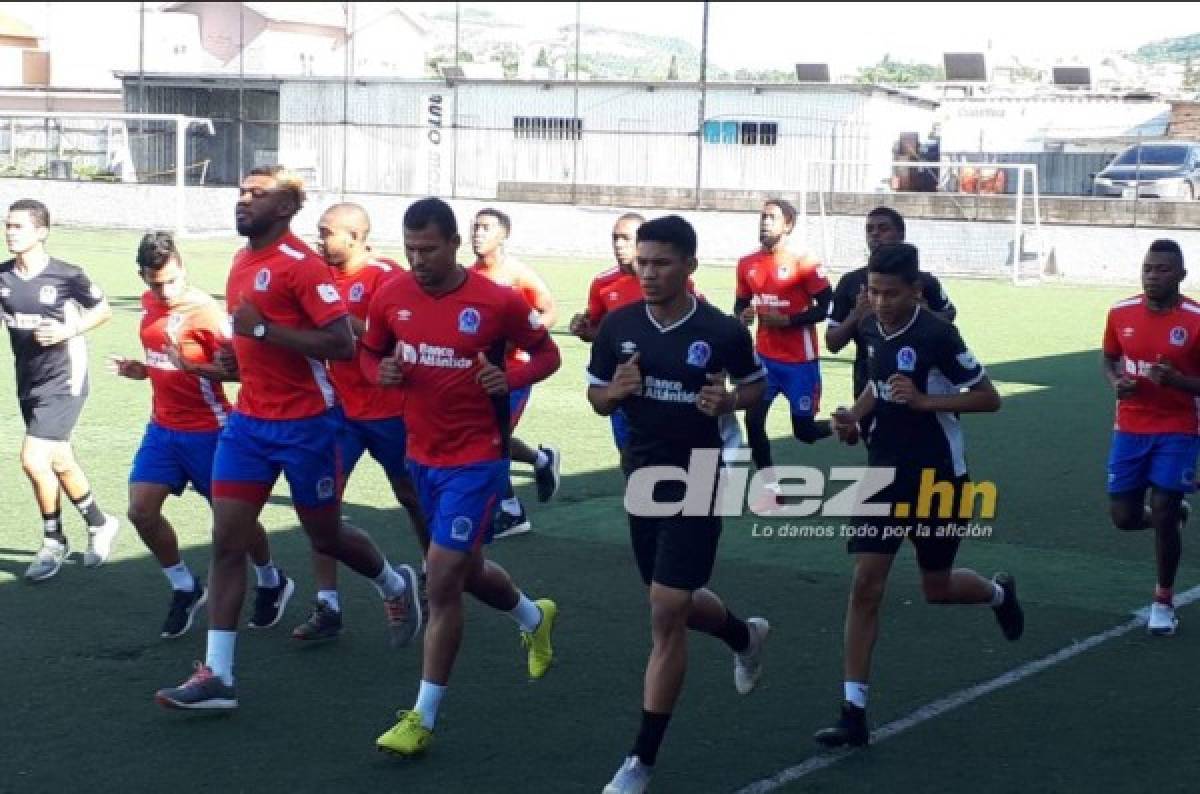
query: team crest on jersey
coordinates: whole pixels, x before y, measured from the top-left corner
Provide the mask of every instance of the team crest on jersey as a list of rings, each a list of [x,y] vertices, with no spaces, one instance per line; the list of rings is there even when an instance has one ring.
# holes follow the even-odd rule
[[[469,540],[473,524],[470,518],[463,516],[459,516],[452,521],[451,528],[451,536],[453,540],[460,542],[465,542]]]
[[[353,285],[349,291],[349,300],[356,303],[361,302],[365,292],[365,286],[360,282],[358,282]]]
[[[1188,336],[1186,329],[1180,326],[1177,326],[1171,329],[1169,337],[1170,344],[1174,346],[1183,346],[1186,344]]]
[[[905,346],[898,351],[897,356],[897,369],[902,372],[911,372],[915,370],[917,359],[916,351],[911,347]]]
[[[622,355],[631,355],[637,351],[637,345],[635,342],[626,340],[622,342],[620,346]]]
[[[269,287],[271,276],[270,270],[266,268],[262,268],[256,274],[254,282],[254,287],[256,291],[265,292]]]
[[[461,311],[458,318],[458,328],[459,332],[469,334],[476,334],[479,330],[481,318],[478,310],[471,308],[466,308]]]
[[[689,365],[697,367],[705,367],[708,363],[711,357],[711,348],[708,343],[701,341],[694,341],[688,348],[686,360]]]
[[[53,305],[57,298],[57,291],[55,287],[51,285],[47,285],[40,288],[39,293],[39,302],[44,305]]]

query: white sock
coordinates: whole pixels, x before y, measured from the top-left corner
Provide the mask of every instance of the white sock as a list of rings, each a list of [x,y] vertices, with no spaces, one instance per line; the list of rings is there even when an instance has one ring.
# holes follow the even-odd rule
[[[65,544],[54,538],[47,536],[43,536],[42,542],[44,546],[47,546],[56,549],[62,548]]]
[[[501,508],[506,512],[514,516],[519,516],[522,512],[519,499],[515,498],[504,499],[501,503]]]
[[[550,464],[550,459],[543,450],[539,449],[536,454],[536,458],[534,464],[535,468],[543,468]]]
[[[336,612],[340,612],[340,604],[338,590],[319,590],[316,597],[318,601],[324,602],[330,609]]]
[[[255,572],[257,583],[257,587],[264,588],[274,588],[280,585],[279,571],[271,560],[267,564],[262,566],[254,565]]]
[[[844,699],[856,707],[866,709],[868,690],[868,684],[864,683],[846,681],[844,684]]]
[[[207,634],[206,666],[227,685],[233,685],[233,668],[235,647],[237,636],[237,631],[209,630]]]
[[[195,590],[196,582],[186,563],[182,561],[173,566],[162,568],[164,574],[169,581],[173,590],[185,592],[189,592]]]
[[[421,715],[422,725],[428,730],[433,730],[436,720],[441,701],[448,686],[438,685],[422,680],[420,686],[417,700],[413,710]]]
[[[406,592],[406,585],[404,580],[385,559],[383,570],[373,581],[381,596],[385,599],[397,598]]]
[[[521,628],[525,632],[530,633],[536,630],[540,624],[542,617],[541,610],[523,593],[519,592],[518,605],[508,613]]]
[[[993,588],[993,594],[989,605],[994,608],[1001,606],[1005,600],[1005,593],[1002,587],[994,582],[992,582]]]

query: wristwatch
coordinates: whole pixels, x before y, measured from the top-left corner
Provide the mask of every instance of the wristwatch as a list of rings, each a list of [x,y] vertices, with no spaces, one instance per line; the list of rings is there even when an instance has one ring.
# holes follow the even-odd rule
[[[260,322],[253,326],[251,333],[252,337],[259,340],[265,339],[268,330],[265,322]]]

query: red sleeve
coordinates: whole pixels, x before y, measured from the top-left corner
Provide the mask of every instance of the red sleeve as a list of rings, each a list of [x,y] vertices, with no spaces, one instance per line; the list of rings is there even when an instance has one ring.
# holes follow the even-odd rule
[[[589,288],[586,313],[593,324],[597,324],[607,312],[607,308],[602,298],[599,280],[594,278]]]
[[[539,313],[528,305],[518,292],[511,291],[503,307],[504,317],[503,325],[507,340],[516,347],[527,352],[530,357],[526,363],[507,372],[506,375],[510,391],[520,389],[546,379],[558,369],[561,363],[559,350],[543,324]]]
[[[289,269],[294,295],[304,311],[317,328],[322,328],[347,315],[347,309],[338,291],[327,266],[317,264],[310,259]]]
[[[377,356],[387,355],[394,345],[394,339],[391,327],[388,322],[390,301],[389,292],[385,284],[372,298],[367,313],[365,323],[366,329],[360,341],[362,347],[367,351]]]
[[[746,259],[740,259],[736,269],[736,298],[741,299],[749,299],[753,297],[752,291],[745,277],[746,263]]]
[[[1118,357],[1122,355],[1122,350],[1119,339],[1114,326],[1113,317],[1113,312],[1110,310],[1107,317],[1102,346],[1104,354],[1110,357]]]
[[[215,301],[198,310],[196,314],[195,322],[190,330],[190,335],[204,353],[206,360],[211,362],[220,348],[229,342],[229,322],[227,316]]]
[[[531,269],[525,268],[520,274],[516,285],[528,304],[544,313],[554,308],[554,298],[545,282],[538,274]]]
[[[820,263],[811,261],[804,282],[805,289],[810,296],[815,296],[826,289],[831,289],[831,284],[823,274]]]

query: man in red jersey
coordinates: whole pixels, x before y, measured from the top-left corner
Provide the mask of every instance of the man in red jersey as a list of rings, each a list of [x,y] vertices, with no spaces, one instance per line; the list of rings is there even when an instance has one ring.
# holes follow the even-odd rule
[[[383,468],[396,498],[406,511],[415,535],[423,551],[428,547],[428,533],[413,486],[406,469],[406,437],[403,390],[383,388],[369,382],[361,370],[361,349],[352,361],[330,361],[329,372],[346,418],[341,450],[344,478],[348,480],[365,451]],[[374,255],[367,242],[371,222],[365,210],[358,204],[342,203],[328,208],[318,221],[319,252],[330,266],[335,284],[350,313],[350,321],[356,336],[361,339],[370,302],[380,286],[402,269],[394,261]],[[337,585],[337,560],[314,551],[314,570],[317,589],[315,607],[307,620],[293,631],[293,638],[305,641],[322,641],[336,638],[342,629],[342,615]]]
[[[221,347],[229,342],[228,318],[219,304],[202,290],[189,285],[184,265],[170,233],[160,232],[144,235],[137,254],[140,275],[149,288],[141,297],[142,315],[139,332],[145,358],[144,362],[110,355],[110,369],[117,375],[134,380],[150,380],[152,392],[152,416],[133,462],[129,480],[129,517],[148,549],[160,564],[174,594],[160,634],[164,638],[179,637],[191,628],[196,611],[207,601],[206,589],[181,558],[176,533],[161,511],[168,495],[180,495],[189,482],[200,496],[211,501],[211,471],[219,434],[231,409],[219,381],[221,377],[213,361]],[[277,586],[279,574],[270,560],[268,541],[261,526],[257,526],[249,548],[260,587],[270,577]],[[259,587],[264,614],[256,612],[250,623],[270,622],[274,592],[271,588]]]
[[[494,282],[515,289],[531,307],[538,311],[546,329],[552,328],[557,321],[557,307],[547,285],[535,271],[506,252],[505,245],[511,232],[511,220],[507,214],[495,208],[484,208],[474,218],[471,241],[476,260],[472,268]],[[561,454],[557,447],[540,445],[536,451],[514,436],[511,440],[512,461],[533,465],[539,502],[547,502],[556,492],[560,483]],[[532,527],[524,508],[517,497],[510,481],[496,519],[495,539],[531,532]],[[509,396],[512,430],[516,428],[531,396],[530,387],[512,391]],[[508,350],[506,361],[510,369],[527,361],[527,353],[517,348]]]
[[[504,493],[508,475],[509,393],[547,378],[560,366],[560,354],[537,313],[515,292],[455,263],[460,238],[452,209],[440,199],[426,198],[411,204],[404,217],[405,250],[412,270],[385,283],[371,303],[363,345],[366,374],[380,384],[405,391],[409,468],[430,527],[431,542],[427,556],[429,619],[424,641],[423,674],[415,706],[376,741],[379,749],[411,757],[427,749],[463,634],[463,592],[469,592],[486,605],[509,614],[520,627],[528,653],[529,675],[536,680],[546,674],[552,659],[551,637],[558,608],[550,599],[530,600],[501,567],[486,559],[482,548],[492,537],[496,503]],[[507,369],[504,351],[514,345],[529,353],[526,362]]]
[[[746,412],[745,422],[754,463],[759,471],[773,467],[770,444],[766,431],[767,414],[774,397],[783,393],[790,405],[793,436],[808,445],[831,435],[829,421],[817,422],[821,392],[819,349],[816,324],[825,319],[832,297],[832,289],[815,260],[788,251],[788,239],[795,226],[796,212],[790,203],[779,198],[764,202],[760,215],[760,250],[738,261],[735,312],[748,327],[757,321],[756,346],[767,372],[767,390],[762,400]],[[753,507],[760,515],[777,507],[778,483],[767,483],[767,493],[754,496]]]
[[[289,229],[304,200],[303,181],[279,165],[252,169],[241,183],[235,218],[238,231],[249,243],[236,254],[226,287],[226,301],[233,320],[235,365],[242,384],[237,404],[219,438],[213,469],[214,538],[208,610],[210,621],[206,660],[183,685],[157,691],[156,700],[165,707],[200,710],[226,710],[238,707],[232,672],[237,620],[244,596],[244,555],[255,534],[255,524],[281,470],[288,480],[295,511],[315,550],[334,557],[373,581],[381,592],[394,634],[412,636],[419,624],[415,573],[406,565],[394,570],[364,532],[342,524],[340,515],[341,479],[339,439],[344,421],[323,361],[354,358],[354,332],[326,264]],[[277,592],[278,615],[295,588],[293,582],[281,574]]]
[[[1153,241],[1144,259],[1142,270],[1143,294],[1118,302],[1108,313],[1103,342],[1103,371],[1117,398],[1115,428],[1108,463],[1108,488],[1113,523],[1121,530],[1140,530],[1153,526],[1156,536],[1157,584],[1147,626],[1149,633],[1163,637],[1174,634],[1178,624],[1173,605],[1173,589],[1181,555],[1181,531],[1190,510],[1183,496],[1195,490],[1196,460],[1200,446],[1200,305],[1180,294],[1180,286],[1186,275],[1182,251],[1176,242],[1166,239]],[[1146,503],[1146,489],[1150,489],[1149,507]]]

